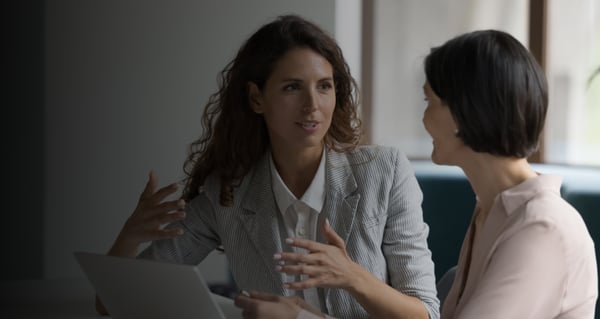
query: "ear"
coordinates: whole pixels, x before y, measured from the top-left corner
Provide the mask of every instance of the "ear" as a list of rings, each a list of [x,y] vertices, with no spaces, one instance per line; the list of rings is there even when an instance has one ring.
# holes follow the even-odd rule
[[[249,101],[250,106],[254,112],[258,114],[262,114],[264,112],[262,106],[262,96],[261,92],[258,87],[254,82],[248,82],[247,85],[247,89]]]

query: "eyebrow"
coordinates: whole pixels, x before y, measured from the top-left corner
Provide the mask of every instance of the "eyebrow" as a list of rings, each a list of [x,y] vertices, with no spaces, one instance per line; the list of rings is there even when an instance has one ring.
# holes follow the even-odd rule
[[[280,81],[282,82],[304,82],[303,79],[295,78],[285,78]],[[334,81],[333,77],[326,77],[319,79],[318,82],[325,81]]]

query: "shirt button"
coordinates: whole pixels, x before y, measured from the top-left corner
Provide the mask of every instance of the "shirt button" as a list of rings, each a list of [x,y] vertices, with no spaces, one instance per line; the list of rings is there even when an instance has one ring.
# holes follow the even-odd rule
[[[304,236],[305,235],[305,231],[304,228],[302,228],[298,230],[298,233],[300,236]]]

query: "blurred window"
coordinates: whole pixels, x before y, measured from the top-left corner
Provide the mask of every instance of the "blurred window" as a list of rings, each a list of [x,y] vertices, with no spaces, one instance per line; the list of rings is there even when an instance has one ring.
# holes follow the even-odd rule
[[[510,33],[527,47],[529,43],[529,1],[517,0],[424,0],[420,1],[404,0],[363,0],[363,9],[368,3],[372,17],[363,17],[363,28],[369,28],[371,33],[362,38],[364,55],[366,45],[371,59],[362,63],[362,91],[367,92],[365,104],[369,142],[399,147],[412,159],[428,159],[432,148],[431,139],[423,128],[421,121],[424,104],[421,87],[424,80],[423,59],[432,47],[440,45],[449,39],[462,33],[480,29],[498,29]],[[549,85],[550,108],[545,130],[542,158],[545,162],[565,164],[600,165],[600,75],[591,78],[600,66],[600,0],[547,0],[546,51],[546,68]]]

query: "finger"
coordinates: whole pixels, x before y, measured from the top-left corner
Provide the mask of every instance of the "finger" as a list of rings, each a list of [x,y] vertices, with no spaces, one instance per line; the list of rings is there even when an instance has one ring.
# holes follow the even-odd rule
[[[334,231],[329,222],[328,218],[326,218],[324,223],[323,224],[323,231],[325,236],[329,243],[330,244],[335,246],[345,251],[345,244],[343,239]]]
[[[144,189],[140,196],[140,199],[144,199],[148,198],[154,194],[157,184],[157,178],[153,170],[152,169],[149,173],[149,177]]]
[[[176,192],[177,191],[179,187],[177,183],[172,183],[168,185],[163,187],[157,191],[151,196],[146,199],[152,204],[156,204],[161,202],[168,196]]]
[[[183,212],[187,203],[182,199],[177,200],[169,201],[161,203],[153,207],[147,207],[144,211],[143,215],[150,219],[151,219],[159,215],[175,213],[176,212]]]
[[[167,211],[155,208],[154,209],[142,210],[138,209],[135,213],[128,218],[124,228],[125,233],[138,234],[137,237],[143,237],[146,241],[150,236],[154,236],[156,234],[144,235],[149,232],[161,229],[163,225],[171,224],[171,223],[185,219],[186,215],[185,210]]]
[[[295,290],[302,290],[310,288],[319,287],[326,287],[320,284],[321,281],[315,278],[310,278],[305,280],[300,281],[288,282],[284,283],[284,287],[288,289]]]
[[[326,250],[328,245],[311,240],[299,238],[286,238],[286,243],[291,246],[302,248],[312,252],[320,252]]]
[[[251,299],[245,296],[237,296],[234,301],[234,305],[242,310],[241,315],[242,313],[242,318],[247,319],[255,318],[256,307],[253,303]]]
[[[310,310],[311,306],[306,303],[306,301],[298,296],[288,296],[290,297],[286,297],[295,304],[305,309]]]
[[[151,221],[151,222],[155,228],[181,220],[185,219],[186,214],[185,211],[175,211],[177,212],[167,213],[161,214],[154,217]]]
[[[249,309],[250,307],[254,305],[254,303],[251,298],[244,295],[238,295],[234,300],[234,305],[239,308],[245,309]]]
[[[251,298],[266,301],[270,301],[275,302],[279,300],[280,296],[272,294],[260,292],[251,292],[250,294]]]
[[[322,266],[318,266],[303,264],[301,265],[286,265],[276,266],[275,269],[276,271],[285,273],[289,275],[307,275],[312,277],[316,277],[322,273]]]
[[[280,252],[282,253],[277,253],[273,255],[273,259],[276,261],[290,262],[293,263],[304,263],[311,264],[319,262],[318,255],[314,253],[308,254],[302,253]]]

